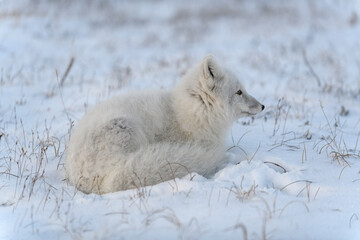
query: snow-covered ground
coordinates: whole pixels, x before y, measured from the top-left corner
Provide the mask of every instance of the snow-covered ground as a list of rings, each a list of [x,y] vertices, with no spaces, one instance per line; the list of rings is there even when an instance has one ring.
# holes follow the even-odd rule
[[[360,239],[360,45],[360,1],[288,1],[282,0],[230,1],[121,1],[109,0],[101,1],[1,0],[0,5],[0,239]],[[249,92],[267,106],[265,111],[254,118],[238,119],[228,137],[230,163],[210,180],[196,174],[150,187],[103,195],[83,194],[67,183],[64,171],[65,149],[71,132],[86,111],[97,103],[131,89],[171,88],[188,67],[201,60],[207,53],[211,53],[240,76]],[[63,77],[72,59],[73,63],[67,76]]]

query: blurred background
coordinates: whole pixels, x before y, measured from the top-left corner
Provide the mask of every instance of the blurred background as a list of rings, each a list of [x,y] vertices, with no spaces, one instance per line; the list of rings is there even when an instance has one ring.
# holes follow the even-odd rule
[[[267,95],[282,97],[285,91],[293,90],[297,93],[300,87],[306,91],[341,92],[355,96],[359,94],[360,59],[359,42],[360,37],[359,22],[359,1],[340,1],[334,0],[312,1],[261,0],[251,1],[240,0],[220,1],[166,1],[156,0],[152,1],[82,0],[71,1],[41,0],[16,1],[2,0],[0,4],[0,49],[1,85],[12,84],[30,85],[41,84],[48,97],[56,84],[55,69],[62,78],[72,58],[74,60],[68,75],[62,84],[66,87],[77,85],[82,91],[85,85],[100,99],[106,98],[115,91],[126,86],[131,88],[164,87],[172,86],[186,70],[209,53],[214,54],[220,61],[238,73],[250,90],[260,91],[270,82],[272,87],[266,87]]]

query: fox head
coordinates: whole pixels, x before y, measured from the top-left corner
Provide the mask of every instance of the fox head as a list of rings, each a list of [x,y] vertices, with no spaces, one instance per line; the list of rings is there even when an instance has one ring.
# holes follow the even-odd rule
[[[227,69],[221,67],[212,55],[207,55],[203,61],[188,71],[180,81],[175,89],[175,97],[174,102],[179,120],[189,132],[210,131],[217,135],[224,133],[231,123],[241,117],[252,116],[262,111],[265,107],[249,94],[234,73]]]
[[[221,68],[212,55],[208,55],[202,62],[202,75],[199,76],[199,81],[201,88],[208,92],[212,96],[214,100],[219,102],[226,108],[228,108],[230,115],[235,120],[241,117],[250,116],[255,115],[263,110],[264,110],[265,106],[263,105],[248,93],[244,87],[234,73],[229,70],[225,68]]]

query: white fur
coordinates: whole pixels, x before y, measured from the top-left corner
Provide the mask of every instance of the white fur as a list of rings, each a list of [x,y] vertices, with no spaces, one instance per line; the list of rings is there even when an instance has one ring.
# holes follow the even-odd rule
[[[191,172],[196,172],[207,177],[212,175],[223,164],[225,157],[223,141],[226,134],[233,121],[243,116],[253,115],[261,111],[263,107],[260,103],[248,94],[234,75],[229,71],[220,67],[213,57],[209,55],[199,64],[187,72],[174,89],[169,91],[145,91],[128,93],[99,104],[82,119],[71,137],[67,151],[66,170],[69,181],[82,191],[88,193],[92,192],[100,194],[155,184],[177,177],[182,177]],[[238,90],[242,90],[242,95],[236,94]]]

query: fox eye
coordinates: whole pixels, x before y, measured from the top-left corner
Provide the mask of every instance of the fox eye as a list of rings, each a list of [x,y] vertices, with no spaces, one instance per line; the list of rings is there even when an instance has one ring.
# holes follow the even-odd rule
[[[238,95],[242,95],[243,92],[240,90],[239,90],[235,93]]]

